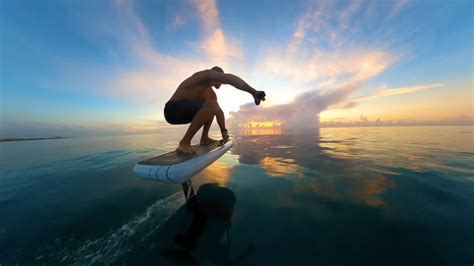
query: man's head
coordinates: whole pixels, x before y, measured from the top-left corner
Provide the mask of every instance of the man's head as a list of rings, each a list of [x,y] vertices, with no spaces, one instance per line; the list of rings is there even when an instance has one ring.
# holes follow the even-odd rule
[[[224,72],[222,68],[218,66],[215,66],[210,69],[218,72],[223,73],[224,73]]]
[[[216,87],[214,88],[219,89],[222,84],[223,83],[217,82],[213,82],[215,81],[211,82],[211,86]],[[224,73],[223,69],[217,66],[215,66],[211,68],[211,70],[216,71],[222,73]]]

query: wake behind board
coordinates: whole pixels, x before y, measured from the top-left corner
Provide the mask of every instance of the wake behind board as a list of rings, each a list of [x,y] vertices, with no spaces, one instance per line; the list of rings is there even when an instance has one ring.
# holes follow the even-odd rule
[[[192,145],[198,154],[190,155],[179,154],[175,151],[156,156],[137,163],[134,167],[133,172],[139,177],[164,182],[181,184],[189,179],[204,169],[220,157],[234,145],[234,141],[231,140],[221,146],[218,142],[203,146],[199,145]]]

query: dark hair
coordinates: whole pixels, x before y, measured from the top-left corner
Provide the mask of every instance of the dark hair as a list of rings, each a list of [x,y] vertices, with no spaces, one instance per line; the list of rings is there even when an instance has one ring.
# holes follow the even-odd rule
[[[224,73],[223,69],[217,66],[215,66],[210,69],[218,72],[223,73]]]

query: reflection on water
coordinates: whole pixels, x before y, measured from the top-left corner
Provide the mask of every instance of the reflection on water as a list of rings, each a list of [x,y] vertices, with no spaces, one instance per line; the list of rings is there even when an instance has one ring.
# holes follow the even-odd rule
[[[357,171],[361,165],[345,156],[334,157],[333,150],[338,150],[340,146],[347,146],[351,143],[340,143],[335,147],[327,147],[328,141],[324,141],[317,130],[283,133],[278,136],[247,135],[239,136],[233,153],[240,155],[240,162],[246,164],[255,164],[266,170],[266,175],[273,177],[285,177],[292,180],[296,177],[306,177],[305,182],[297,182],[294,189],[286,194],[278,196],[279,204],[297,204],[298,201],[292,200],[302,194],[312,193],[334,199],[360,202],[372,206],[387,206],[379,196],[387,189],[393,188],[393,184],[389,179],[377,172]]]
[[[281,213],[294,212],[299,222],[288,221],[287,217],[277,216],[295,229],[313,233],[319,238],[325,239],[327,245],[335,247],[350,243],[361,246],[349,248],[365,254],[375,247],[380,253],[376,256],[386,260],[394,249],[402,255],[392,261],[400,262],[395,264],[442,264],[447,260],[451,262],[471,261],[473,257],[470,248],[474,243],[474,206],[473,202],[474,192],[472,169],[474,165],[473,127],[423,127],[419,128],[369,128],[329,129],[281,132],[277,135],[251,134],[239,135],[233,153],[239,156],[240,165],[236,166],[234,180],[241,178],[245,180],[252,179],[259,192],[258,202],[265,198],[263,205],[269,206]],[[354,264],[350,259],[331,256],[338,252],[316,244],[318,250],[330,253],[318,253],[323,264]],[[255,171],[251,173],[240,169],[246,165],[254,165],[265,172]],[[437,253],[433,258],[418,254],[420,250],[424,253]],[[342,227],[348,218],[352,221],[349,229]],[[308,252],[312,247],[302,247],[300,243],[292,243]],[[366,231],[366,236],[358,236],[357,229]],[[457,228],[441,229],[444,223]],[[426,237],[438,244],[426,244]],[[320,220],[330,219],[331,225]],[[321,230],[330,230],[327,234],[321,234]],[[374,240],[374,246],[366,242]],[[269,181],[277,176],[280,180]],[[306,227],[311,224],[320,226]],[[350,233],[343,236],[340,232]]]
[[[277,158],[273,158],[269,156],[265,156],[260,162],[259,165],[263,168],[267,170],[267,174],[270,176],[278,177],[279,176],[287,176],[295,174],[301,176],[303,176],[298,169],[298,167],[293,159]]]
[[[218,184],[222,186],[226,186],[231,176],[233,167],[238,164],[237,156],[235,156],[228,154],[223,157],[205,169],[199,174],[198,173],[198,178],[194,178],[197,185],[205,183],[214,183]]]
[[[238,134],[241,135],[255,135],[253,136],[262,135],[281,135],[283,131],[281,128],[256,128],[254,129],[243,129],[239,130]]]
[[[233,209],[229,231],[234,249],[227,257],[237,258],[252,240],[259,250],[244,260],[247,265],[293,265],[297,260],[299,264],[340,265],[470,265],[474,259],[472,248],[474,244],[474,158],[473,127],[400,127],[396,128],[341,128],[313,130],[247,130],[230,134],[237,141],[233,149],[194,178],[195,190],[205,183],[215,183],[230,190],[238,199]],[[184,201],[180,187],[135,178],[132,171],[134,163],[172,149],[176,146],[178,134],[162,132],[155,135],[145,135],[75,139],[1,144],[0,181],[0,265],[29,264],[55,265],[61,262],[75,265],[114,264],[130,261],[145,265],[161,261],[168,255],[198,265],[219,265],[209,259],[182,251],[167,253],[154,248],[162,243],[156,236],[162,234],[161,229],[180,211]],[[182,265],[184,261],[166,260],[171,265]],[[183,233],[192,221],[192,217],[184,222]],[[149,251],[140,253],[144,246]]]

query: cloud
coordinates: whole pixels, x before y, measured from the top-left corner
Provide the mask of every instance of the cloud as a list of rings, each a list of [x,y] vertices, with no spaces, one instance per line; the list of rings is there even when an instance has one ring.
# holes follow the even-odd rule
[[[235,126],[242,125],[257,125],[253,122],[276,121],[284,127],[317,127],[319,123],[319,113],[330,107],[343,108],[351,108],[358,105],[361,101],[383,97],[412,93],[424,90],[444,86],[440,84],[425,84],[395,88],[385,88],[367,96],[348,100],[350,95],[361,88],[367,81],[379,75],[402,57],[401,53],[388,50],[391,44],[385,43],[379,46],[375,43],[368,45],[360,42],[357,38],[351,39],[352,33],[358,31],[356,20],[363,20],[365,16],[371,16],[363,12],[363,3],[359,1],[350,2],[342,8],[338,7],[331,1],[322,1],[309,8],[308,12],[302,15],[298,21],[287,45],[282,47],[270,47],[260,58],[257,72],[258,76],[272,77],[287,81],[288,87],[286,91],[292,91],[295,96],[293,101],[264,108],[255,106],[251,104],[242,105],[237,112],[231,112],[229,123]],[[394,8],[398,12],[406,5],[408,1],[398,1]],[[360,116],[362,122],[369,122],[367,117]],[[272,95],[268,90],[266,98],[271,99]]]
[[[357,1],[351,2],[340,12],[333,11],[337,9],[332,1],[322,1],[309,8],[309,11],[301,16],[292,35],[286,47],[269,47],[258,61],[262,62],[258,69],[264,69],[266,73],[258,73],[263,75],[268,74],[280,77],[285,77],[295,82],[305,83],[312,82],[318,79],[324,79],[334,84],[342,79],[367,80],[379,74],[394,62],[398,60],[400,56],[380,47],[368,46],[359,46],[357,41],[351,40],[348,32],[356,27],[352,24],[349,30],[347,22],[361,9],[361,3]]]
[[[350,3],[341,13],[340,17],[340,21],[341,25],[345,28],[348,28],[349,26],[349,21],[354,14],[355,14],[361,9],[362,3],[360,0],[354,0],[350,2]]]
[[[263,68],[274,75],[285,76],[299,82],[308,82],[313,81],[319,78],[333,78],[344,75],[353,75],[352,79],[365,80],[371,78],[378,74],[388,67],[397,58],[381,50],[367,50],[357,49],[341,51],[325,51],[317,49],[310,52],[300,52],[299,54],[287,53],[286,51],[276,50],[269,52],[263,60]]]
[[[356,101],[360,101],[365,100],[374,99],[382,97],[392,96],[396,95],[414,93],[423,90],[442,87],[445,84],[441,84],[435,83],[437,84],[427,84],[395,88],[387,88],[379,91],[373,94],[367,96],[354,99],[352,100]]]
[[[399,0],[395,1],[394,5],[391,11],[390,16],[391,17],[398,15],[401,10],[411,1],[409,0]]]
[[[243,59],[243,52],[237,43],[229,41],[220,25],[219,14],[215,0],[193,0],[192,3],[197,10],[205,32],[205,36],[201,42],[197,45],[208,57],[211,61],[216,62],[213,64],[219,65],[225,68],[229,66],[228,59],[239,60]]]
[[[329,106],[339,102],[352,92],[361,86],[360,81],[352,80],[329,89],[315,90],[300,94],[291,102],[287,104],[276,105],[263,108],[255,106],[253,103],[242,105],[238,111],[229,113],[231,116],[228,121],[229,125],[236,127],[251,121],[279,121],[284,128],[310,128],[319,126],[319,113],[328,108]]]
[[[220,26],[219,15],[215,1],[192,0],[192,2],[200,19],[204,34],[201,41],[197,48],[204,51],[197,56],[191,57],[183,57],[167,55],[156,49],[147,27],[141,19],[134,11],[133,1],[121,0],[116,0],[115,5],[121,22],[115,26],[119,27],[116,34],[118,39],[124,42],[132,58],[136,62],[135,67],[116,71],[114,75],[105,79],[102,83],[106,94],[130,100],[139,101],[147,99],[146,104],[158,101],[166,101],[172,94],[180,82],[196,71],[208,68],[212,65],[220,64],[224,67],[228,66],[228,58],[242,57],[243,53],[235,44],[228,41],[223,30]],[[178,13],[172,23],[167,25],[165,30],[184,24],[184,18]],[[199,56],[204,53],[205,57]]]
[[[220,28],[219,15],[215,0],[193,0],[192,2],[194,6],[198,11],[198,13],[203,23],[205,30],[211,32],[219,28]]]
[[[127,47],[132,56],[137,62],[136,67],[117,71],[112,77],[106,80],[103,85],[107,89],[104,93],[129,100],[142,101],[147,98],[147,103],[159,101],[166,101],[172,94],[181,81],[188,77],[193,73],[199,70],[208,68],[213,65],[220,65],[225,68],[229,66],[229,60],[236,60],[243,57],[243,53],[236,43],[229,41],[220,25],[219,14],[215,0],[191,0],[192,4],[195,8],[204,33],[199,43],[194,46],[202,51],[193,57],[183,57],[167,55],[156,49],[147,27],[141,19],[134,11],[133,2],[124,0],[116,0],[115,5],[121,19],[119,34],[121,39],[125,41]],[[173,22],[165,27],[169,29],[184,24],[184,19],[178,12]]]
[[[393,88],[389,88],[385,87],[382,89],[372,94],[365,96],[351,99],[346,102],[337,104],[330,107],[333,109],[349,109],[359,105],[359,102],[367,100],[371,100],[383,97],[393,96],[397,95],[415,93],[419,91],[424,90],[442,87],[445,85],[443,84],[436,83],[434,84],[425,84],[403,87]]]
[[[360,88],[368,80],[378,75],[388,68],[394,62],[398,60],[399,56],[381,48],[371,47],[359,47],[344,40],[335,42],[334,38],[328,38],[325,45],[315,46],[311,39],[315,33],[330,36],[338,35],[338,28],[331,27],[332,16],[345,23],[360,9],[360,3],[351,3],[342,14],[327,11],[333,4],[324,2],[323,5],[311,10],[300,18],[291,38],[285,47],[268,49],[259,62],[263,62],[258,67],[258,76],[275,77],[288,80],[292,87],[288,87],[286,91],[293,91],[295,96],[293,101],[286,103],[263,108],[250,104],[242,105],[237,112],[232,112],[228,123],[234,126],[242,125],[246,126],[253,121],[276,121],[284,127],[319,127],[319,113],[331,106],[342,102],[352,93]],[[354,101],[346,107],[354,106],[358,103]],[[266,94],[271,100],[271,91]],[[304,91],[308,86],[312,89]]]
[[[339,108],[344,109],[349,109],[354,107],[358,105],[359,103],[356,101],[349,101],[345,102],[345,103],[338,106]]]

